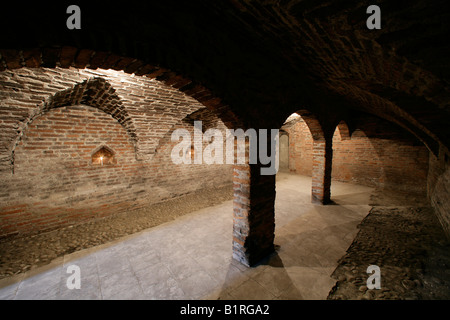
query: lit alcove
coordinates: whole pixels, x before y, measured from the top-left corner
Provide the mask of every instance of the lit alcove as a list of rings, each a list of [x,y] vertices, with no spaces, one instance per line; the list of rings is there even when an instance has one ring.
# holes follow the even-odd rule
[[[96,151],[92,154],[92,164],[102,166],[116,164],[117,162],[115,156],[115,154],[113,150],[106,146],[102,146]]]

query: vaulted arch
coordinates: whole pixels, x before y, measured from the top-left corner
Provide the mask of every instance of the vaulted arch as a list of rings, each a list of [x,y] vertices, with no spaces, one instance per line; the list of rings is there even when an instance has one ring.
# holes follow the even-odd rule
[[[296,114],[300,115],[307,125],[310,131],[312,136],[315,141],[323,141],[325,140],[325,136],[324,131],[320,122],[317,116],[313,113],[305,109],[301,109],[301,110],[296,111]]]
[[[337,131],[342,141],[343,140],[349,140],[351,135],[350,134],[349,128],[347,124],[344,120],[343,120],[339,122],[339,123],[336,127],[335,133]]]
[[[131,139],[136,149],[136,130],[131,119],[111,84],[103,78],[95,77],[76,84],[70,88],[56,92],[55,94],[48,97],[32,111],[28,118],[23,121],[21,126],[11,148],[11,166],[14,173],[14,153],[17,146],[20,142],[29,125],[36,119],[52,109],[74,105],[78,105],[82,104],[94,107],[110,115],[120,123],[126,130]]]

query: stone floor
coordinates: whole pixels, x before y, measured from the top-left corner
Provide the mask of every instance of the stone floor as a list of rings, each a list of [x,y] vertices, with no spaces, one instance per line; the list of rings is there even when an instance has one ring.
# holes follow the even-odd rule
[[[418,196],[412,199],[410,195],[397,192],[380,196],[373,192],[371,199],[372,209],[358,227],[360,231],[347,251],[346,255],[339,260],[339,264],[332,276],[338,281],[327,299],[333,300],[362,299],[371,300],[375,299],[388,300],[450,300],[450,242],[446,237],[441,225],[427,201]],[[368,276],[367,269],[368,265],[376,265],[380,271],[380,289],[368,290],[367,283]]]
[[[233,185],[228,184],[221,186],[209,187],[164,201],[126,212],[120,212],[107,217],[66,227],[34,234],[0,239],[0,279],[10,277],[48,264],[55,259],[75,252],[112,242],[126,236],[166,223],[184,215],[206,208],[214,206],[233,199]]]
[[[248,268],[231,259],[232,227],[232,200],[180,217],[173,221],[125,237],[113,242],[59,257],[47,265],[0,281],[0,299],[225,299],[247,300],[252,299],[326,299],[336,280],[331,277],[339,259],[343,256],[358,232],[357,226],[368,213],[371,188],[335,182],[332,189],[335,205],[321,206],[311,204],[310,199],[311,178],[295,175],[279,174],[277,178],[276,237],[277,252],[255,268]],[[68,289],[67,281],[71,275],[67,271],[71,265],[79,266],[81,275],[81,289]]]

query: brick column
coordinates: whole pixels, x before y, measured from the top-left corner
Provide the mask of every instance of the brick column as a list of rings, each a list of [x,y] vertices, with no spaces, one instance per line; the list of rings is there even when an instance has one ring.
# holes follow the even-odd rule
[[[233,213],[233,258],[247,266],[252,266],[262,259],[270,254],[274,251],[274,240],[275,224],[274,220],[275,196],[275,175],[261,175],[261,170],[262,166],[256,158],[254,153],[259,151],[255,146],[260,144],[255,141],[250,151],[250,141],[246,138],[244,145],[240,144],[238,148],[235,143],[235,153],[239,159],[234,166],[233,175],[234,196]],[[270,140],[266,142],[270,145]]]
[[[315,139],[313,143],[313,157],[312,180],[312,202],[320,204],[326,204],[331,202],[331,181],[332,159],[332,139],[331,138],[327,139]]]
[[[271,176],[262,176],[260,173],[260,165],[247,164],[245,165],[235,165],[233,175],[234,190],[233,229],[233,258],[247,266],[251,266],[274,251],[274,235],[275,229],[274,214],[275,192],[275,175]]]

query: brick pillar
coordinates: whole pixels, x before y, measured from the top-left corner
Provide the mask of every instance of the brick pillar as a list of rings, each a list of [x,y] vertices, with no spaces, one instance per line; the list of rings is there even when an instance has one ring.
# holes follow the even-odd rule
[[[246,165],[235,165],[233,175],[234,190],[233,219],[233,258],[247,266],[251,266],[274,251],[274,235],[275,229],[274,214],[275,192],[275,176],[261,176],[259,165],[248,164]]]
[[[275,195],[275,175],[261,175],[261,164],[249,164],[247,160],[245,164],[238,164],[234,165],[233,176],[234,196],[233,211],[233,258],[247,266],[252,266],[262,259],[270,254],[274,251],[274,241],[275,223],[274,219]],[[248,143],[246,153],[248,154]]]
[[[313,114],[306,110],[301,110],[296,113],[300,114],[310,130],[313,140],[313,155],[312,178],[312,193],[311,197],[313,203],[324,204],[331,202],[331,180],[332,158],[332,138],[335,130],[325,130],[317,117]]]
[[[332,159],[332,137],[327,139],[315,139],[313,143],[313,157],[312,180],[312,202],[320,204],[326,204],[331,202],[331,181]]]

